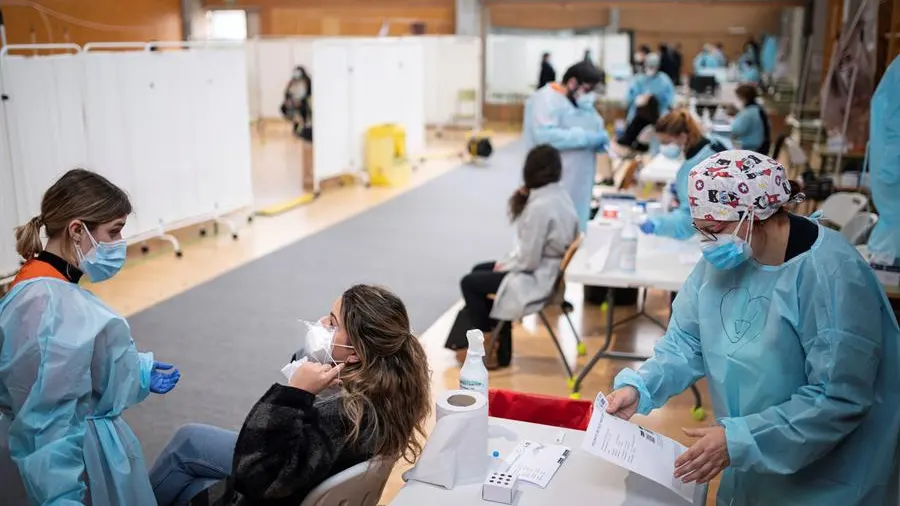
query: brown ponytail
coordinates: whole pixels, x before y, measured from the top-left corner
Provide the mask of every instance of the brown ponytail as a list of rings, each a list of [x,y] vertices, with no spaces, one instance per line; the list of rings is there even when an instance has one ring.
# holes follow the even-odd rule
[[[687,109],[681,108],[672,111],[664,116],[656,123],[655,128],[657,133],[675,137],[683,134],[687,134],[687,143],[685,147],[687,150],[700,143],[704,136],[700,126]]]
[[[41,218],[38,216],[33,218],[23,225],[15,228],[16,250],[21,257],[27,260],[32,258],[43,250],[43,246],[40,235],[40,231],[43,224]]]
[[[543,144],[535,147],[528,153],[523,170],[523,186],[514,192],[508,203],[508,213],[511,221],[515,221],[523,212],[528,200],[531,190],[559,181],[562,173],[562,166],[559,150],[549,145]]]
[[[132,206],[126,193],[102,176],[93,172],[82,169],[74,169],[66,173],[45,192],[41,204],[41,214],[15,229],[16,245],[17,251],[27,262],[43,250],[40,234],[40,229],[44,227],[48,239],[56,239],[67,234],[67,228],[72,220],[82,220],[91,232],[99,225],[124,217],[132,212]],[[74,247],[71,241],[63,240],[61,245],[65,256],[74,257]],[[68,258],[71,262],[76,259]]]

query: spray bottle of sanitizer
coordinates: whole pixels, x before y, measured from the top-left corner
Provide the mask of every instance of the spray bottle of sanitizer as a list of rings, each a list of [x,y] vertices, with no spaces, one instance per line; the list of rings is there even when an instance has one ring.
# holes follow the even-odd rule
[[[460,389],[481,392],[486,398],[488,395],[488,372],[484,364],[483,357],[485,356],[484,337],[482,331],[475,329],[467,331],[466,335],[468,340],[468,350],[465,361],[460,372]]]

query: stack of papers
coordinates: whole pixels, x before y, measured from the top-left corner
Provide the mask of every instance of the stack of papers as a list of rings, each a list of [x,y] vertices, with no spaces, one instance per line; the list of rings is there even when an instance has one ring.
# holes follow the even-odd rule
[[[676,441],[625,420],[616,417],[606,412],[607,402],[604,393],[599,393],[595,400],[593,413],[582,446],[584,450],[609,462],[654,481],[673,491],[690,503],[693,502],[696,487],[696,483],[685,483],[674,477],[675,460],[688,449]]]

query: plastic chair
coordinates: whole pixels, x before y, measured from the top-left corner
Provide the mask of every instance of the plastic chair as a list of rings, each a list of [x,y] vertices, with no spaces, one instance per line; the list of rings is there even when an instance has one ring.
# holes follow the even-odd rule
[[[866,242],[871,231],[878,221],[878,215],[874,213],[864,212],[860,212],[851,219],[841,230],[842,235],[854,246],[862,245]]]
[[[329,478],[313,489],[302,502],[299,506],[377,506],[393,467],[394,461],[374,458],[356,465]]]
[[[841,192],[830,195],[823,204],[821,210],[825,218],[840,230],[848,224],[852,218],[865,209],[868,203],[868,198],[863,194],[851,192]]]
[[[567,373],[567,378],[571,379],[574,374],[566,358],[553,327],[545,313],[546,308],[554,304],[558,304],[577,340],[577,349],[579,356],[586,356],[586,348],[569,315],[575,309],[563,297],[565,271],[583,241],[583,235],[579,235],[568,247],[561,262],[557,278],[549,295],[543,299],[534,302],[541,304],[541,308],[536,312],[554,342]],[[490,337],[492,342],[486,343],[486,349],[491,350],[495,345],[494,340],[498,338],[504,326],[511,323],[506,321],[499,321]],[[488,299],[494,299],[497,294],[489,294]]]

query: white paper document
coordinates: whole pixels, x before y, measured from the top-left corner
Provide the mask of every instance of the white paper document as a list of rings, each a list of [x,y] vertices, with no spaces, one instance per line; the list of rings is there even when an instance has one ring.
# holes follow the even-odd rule
[[[542,445],[533,441],[523,440],[505,460],[507,466],[506,473],[516,475],[519,480],[527,482],[546,488],[558,469],[568,457],[571,449],[560,445]]]
[[[604,393],[599,393],[594,402],[594,408],[582,447],[586,451],[616,465],[641,475],[670,489],[690,503],[693,502],[696,483],[686,484],[674,477],[675,461],[687,448],[676,441],[614,416],[606,412],[607,403]]]

